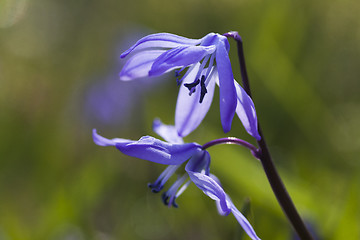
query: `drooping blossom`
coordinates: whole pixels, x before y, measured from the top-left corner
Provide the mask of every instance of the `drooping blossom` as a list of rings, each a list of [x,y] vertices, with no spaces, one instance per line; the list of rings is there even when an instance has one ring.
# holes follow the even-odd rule
[[[153,126],[153,130],[162,137],[165,141],[160,140],[150,136],[145,136],[136,141],[120,138],[108,139],[98,135],[95,129],[93,131],[93,139],[96,144],[102,146],[114,146],[124,154],[157,163],[168,165],[166,169],[162,172],[157,180],[149,185],[153,192],[160,192],[166,183],[186,161],[185,172],[181,174],[169,189],[163,193],[162,198],[164,203],[169,206],[177,207],[176,199],[184,192],[188,185],[192,182],[208,196],[215,200],[219,213],[223,215],[233,214],[239,223],[251,239],[260,239],[256,234],[251,225],[235,206],[229,197],[224,191],[217,177],[210,173],[210,155],[207,151],[202,149],[202,146],[196,143],[184,143],[181,137],[178,136],[177,131],[174,126],[164,125],[159,120],[155,120]]]
[[[247,132],[256,139],[260,140],[257,127],[257,119],[254,105],[251,99],[238,83],[234,79],[228,52],[230,47],[227,38],[221,34],[211,33],[200,39],[191,39],[168,33],[159,33],[146,36],[141,39],[121,55],[121,59],[130,56],[120,73],[120,79],[126,81],[144,77],[149,77],[158,76],[175,69],[175,75],[180,86],[175,115],[175,126],[178,133],[182,137],[186,136],[199,126],[209,109],[213,98],[216,83],[219,87],[220,91],[220,116],[222,125],[224,132],[228,132],[231,128],[231,123],[236,111]]]

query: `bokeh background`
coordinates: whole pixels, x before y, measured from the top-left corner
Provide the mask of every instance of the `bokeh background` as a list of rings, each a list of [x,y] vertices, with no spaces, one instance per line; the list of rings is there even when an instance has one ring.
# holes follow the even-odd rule
[[[360,2],[356,0],[306,0],[302,1],[282,0],[181,0],[106,0],[102,1],[86,0],[0,0],[0,240],[44,240],[187,239],[246,239],[233,216],[218,216],[214,202],[193,185],[177,200],[179,209],[168,208],[162,204],[160,194],[152,194],[146,184],[155,180],[165,167],[125,156],[113,148],[102,148],[92,143],[91,130],[96,127],[103,136],[137,139],[143,135],[152,135],[151,122],[156,116],[168,124],[173,124],[177,90],[173,73],[157,79],[122,82],[117,79],[124,61],[119,59],[119,54],[143,35],[158,32],[169,32],[197,39],[210,32],[223,33],[235,29],[243,37],[247,64],[255,103],[262,128],[277,167],[301,215],[321,239],[360,239],[360,175],[360,93]],[[294,239],[291,228],[275,199],[259,162],[253,159],[250,153],[241,147],[225,145],[209,149],[212,156],[212,172],[220,178],[225,189],[239,208],[244,210],[261,239]],[[212,139],[226,136],[220,126],[218,101],[215,100],[203,124],[185,140],[203,144]],[[254,142],[245,132],[236,117],[230,134]],[[231,59],[235,77],[240,80],[235,44],[231,40]]]

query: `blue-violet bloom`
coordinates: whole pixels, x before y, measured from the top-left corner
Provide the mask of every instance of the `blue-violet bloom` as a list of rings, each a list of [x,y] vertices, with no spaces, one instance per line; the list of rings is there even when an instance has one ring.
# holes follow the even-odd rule
[[[183,137],[187,135],[197,128],[204,118],[210,107],[214,93],[215,83],[219,86],[220,92],[220,113],[221,121],[224,132],[230,131],[233,117],[236,112],[248,133],[259,141],[261,137],[258,132],[257,118],[253,102],[248,95],[234,79],[228,53],[230,48],[229,42],[225,36],[214,33],[210,33],[200,39],[191,39],[168,33],[159,33],[146,36],[141,39],[121,55],[121,59],[131,55],[120,73],[120,79],[126,81],[144,77],[158,76],[175,69],[180,69],[174,72],[177,79],[177,83],[181,84],[177,101],[175,116],[175,126],[179,135]],[[183,74],[180,73],[187,68],[187,71]]]
[[[177,207],[175,200],[180,196],[191,182],[192,182],[208,196],[216,201],[217,208],[221,215],[227,215],[231,212],[251,239],[260,239],[256,234],[249,222],[247,220],[234,205],[229,197],[224,191],[219,181],[216,176],[210,174],[210,155],[206,150],[202,150],[202,146],[196,143],[184,143],[181,137],[178,136],[177,131],[174,126],[164,125],[159,120],[155,120],[153,126],[154,131],[166,140],[166,142],[150,136],[145,136],[136,141],[118,138],[108,139],[98,135],[95,129],[93,131],[93,139],[96,144],[102,146],[114,146],[123,153],[130,156],[139,158],[153,162],[163,164],[168,166],[161,174],[157,180],[149,185],[153,192],[158,192],[162,190],[165,184],[169,179],[183,163],[187,161],[184,172],[162,196],[164,203],[169,206]]]

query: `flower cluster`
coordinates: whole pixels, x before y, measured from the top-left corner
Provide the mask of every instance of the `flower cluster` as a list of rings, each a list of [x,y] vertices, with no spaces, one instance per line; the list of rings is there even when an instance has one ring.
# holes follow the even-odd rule
[[[188,185],[192,182],[208,196],[216,201],[219,214],[226,215],[232,213],[251,239],[259,239],[248,221],[238,210],[223,189],[217,177],[210,173],[210,155],[203,146],[196,143],[184,143],[182,138],[188,135],[200,125],[211,105],[215,89],[215,85],[219,85],[220,97],[220,118],[224,132],[230,131],[233,118],[236,113],[248,133],[257,140],[261,139],[259,133],[256,113],[253,101],[240,85],[234,79],[228,53],[230,48],[227,38],[221,34],[210,33],[200,39],[191,39],[167,33],[160,33],[147,36],[141,39],[121,55],[121,58],[129,58],[120,73],[120,80],[127,81],[139,78],[157,76],[176,69],[175,73],[176,81],[180,87],[177,101],[174,126],[166,125],[155,119],[152,129],[166,141],[149,136],[145,136],[136,141],[120,138],[108,139],[101,136],[93,129],[93,139],[96,144],[102,146],[114,146],[124,154],[157,163],[168,165],[155,182],[148,185],[155,192],[161,192],[168,180],[185,165],[183,172],[167,191],[162,194],[165,205],[177,207],[176,199],[184,192]]]

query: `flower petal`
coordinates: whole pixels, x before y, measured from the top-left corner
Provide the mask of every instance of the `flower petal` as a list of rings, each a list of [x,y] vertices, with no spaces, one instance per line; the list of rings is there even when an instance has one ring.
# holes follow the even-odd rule
[[[140,50],[148,48],[174,48],[181,45],[196,45],[200,43],[202,39],[191,39],[180,36],[174,34],[166,33],[156,33],[158,34],[153,34],[146,36],[141,39],[135,44],[123,53],[122,53],[120,57],[123,58],[127,56],[129,54],[134,50]]]
[[[162,123],[159,119],[155,119],[153,122],[153,131],[163,138],[165,140],[170,143],[176,143],[181,144],[183,143],[183,139],[179,136],[175,126],[171,125],[166,125]]]
[[[251,98],[250,97],[240,85],[235,81],[234,81],[236,89],[237,97],[237,103],[236,112],[239,118],[247,132],[257,140],[260,140],[261,138],[258,132],[258,125],[256,112],[254,104]]]
[[[208,196],[219,203],[221,209],[227,216],[230,212],[231,210],[226,200],[226,195],[224,191],[220,185],[213,179],[209,176],[208,176],[203,173],[191,171],[187,165],[185,169],[188,172],[190,179],[194,182],[196,186],[200,189]]]
[[[96,129],[93,129],[93,140],[95,143],[96,144],[100,146],[114,146],[118,143],[129,143],[133,141],[131,140],[118,138],[110,139],[105,138],[97,134],[97,133]]]
[[[260,239],[256,234],[252,226],[251,225],[248,221],[235,206],[228,197],[228,203],[229,201],[231,206],[230,208],[232,213],[244,230],[248,235],[251,239],[256,240],[260,240]]]
[[[188,159],[194,154],[201,149],[201,146],[195,143],[177,144],[168,143],[157,139],[153,137],[149,136],[145,136],[137,141],[118,143],[115,146],[123,153],[130,156],[135,157],[157,163],[169,165],[176,165],[181,164]]]
[[[202,103],[199,102],[201,93],[200,86],[197,86],[197,90],[189,97],[189,90],[183,85],[180,86],[176,107],[175,116],[175,125],[179,135],[183,137],[186,136],[199,126],[202,121],[207,113],[211,105],[214,93],[215,83],[215,78],[218,77],[215,68],[209,76],[209,82],[207,86],[207,93],[204,98]],[[194,81],[197,74],[199,70],[200,65],[198,62],[194,67],[183,80],[184,83],[190,83]],[[203,70],[206,71],[206,69]]]
[[[119,76],[121,80],[126,81],[135,79],[143,77],[149,76],[149,72],[152,66],[156,59],[157,58],[166,51],[164,50],[148,50],[146,51],[140,52],[130,58],[126,63],[120,73]]]
[[[234,79],[231,67],[231,65],[226,46],[227,39],[218,42],[217,46],[216,55],[216,59],[219,77],[220,97],[220,112],[223,129],[225,133],[231,130],[231,123],[234,116],[237,103],[235,86],[234,85]]]
[[[250,223],[248,221],[239,211],[234,205],[231,200],[224,191],[218,182],[210,176],[208,176],[202,173],[189,171],[190,170],[186,168],[191,180],[195,183],[196,186],[202,190],[205,194],[211,198],[216,201],[218,208],[220,214],[227,216],[231,211],[239,223],[252,240],[261,240],[256,234]]]
[[[208,55],[214,52],[216,47],[214,46],[180,46],[173,49],[167,51],[157,58],[151,68],[149,72],[149,76],[157,76],[169,71],[175,68],[180,67],[187,66],[198,62],[207,55]]]
[[[186,171],[196,172],[200,172],[204,171],[205,176],[206,175],[210,175],[210,164],[211,160],[209,152],[208,152],[204,150],[202,151],[200,151],[193,155],[191,159],[188,162],[185,167]]]

